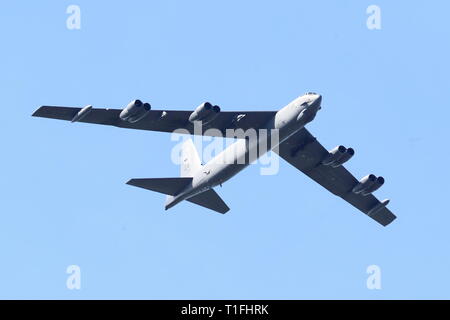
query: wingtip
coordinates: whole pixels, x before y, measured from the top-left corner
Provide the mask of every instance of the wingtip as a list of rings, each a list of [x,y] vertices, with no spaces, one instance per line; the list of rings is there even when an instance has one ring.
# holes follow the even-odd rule
[[[223,214],[228,213],[226,212],[230,211],[230,209],[228,206],[226,209],[221,211],[220,213]]]
[[[374,219],[384,227],[386,227],[391,224],[391,223],[397,219],[397,215],[396,217],[394,214],[392,214],[387,217],[384,217],[380,219]]]
[[[391,219],[385,224],[384,225],[385,227],[389,225],[397,219],[397,216],[393,215]]]
[[[133,185],[133,181],[136,179],[130,179],[125,183],[128,185]]]
[[[39,115],[39,113],[43,106],[41,106],[35,110],[32,115],[34,117],[38,117]]]

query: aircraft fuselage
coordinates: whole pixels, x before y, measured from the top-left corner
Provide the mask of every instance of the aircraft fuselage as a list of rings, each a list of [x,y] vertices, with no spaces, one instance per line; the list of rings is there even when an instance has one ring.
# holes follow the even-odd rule
[[[268,121],[264,128],[264,135],[261,131],[252,136],[251,133],[246,132],[244,137],[228,147],[195,172],[191,183],[168,203],[166,203],[166,209],[170,208],[182,201],[190,198],[209,189],[222,184],[231,178],[267,152],[275,148],[281,143],[300,130],[308,123],[312,121],[320,108],[322,97],[317,94],[311,93],[299,97],[278,111],[273,118]],[[276,134],[276,138],[271,136]]]

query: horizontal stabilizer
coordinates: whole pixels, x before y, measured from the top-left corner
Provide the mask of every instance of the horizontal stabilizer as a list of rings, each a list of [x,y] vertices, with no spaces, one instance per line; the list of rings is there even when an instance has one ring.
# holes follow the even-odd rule
[[[229,208],[216,192],[212,189],[210,189],[193,197],[187,199],[187,201],[191,202],[204,207],[215,211],[223,214],[230,210]]]
[[[128,180],[127,184],[142,188],[153,191],[173,196],[177,194],[183,190],[186,186],[192,182],[193,177],[177,177],[175,178],[154,178],[134,179]]]

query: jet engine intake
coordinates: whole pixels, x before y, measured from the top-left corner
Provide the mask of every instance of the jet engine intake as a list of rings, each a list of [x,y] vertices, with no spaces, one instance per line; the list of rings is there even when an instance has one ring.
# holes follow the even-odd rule
[[[212,121],[217,117],[221,110],[219,106],[215,105],[214,106],[210,103],[209,102],[205,102],[198,106],[194,111],[189,117],[189,121],[192,122],[197,121],[201,121],[205,124],[206,124]]]
[[[340,145],[328,152],[330,153],[323,159],[321,163],[324,165],[331,165],[341,158],[341,157],[345,155],[347,150],[344,146]]]
[[[151,105],[148,103],[144,103],[143,104],[141,100],[136,99],[136,100],[131,101],[122,111],[119,116],[121,120],[127,121],[131,123],[134,123],[139,121],[148,115],[148,114],[151,109]]]
[[[345,153],[342,156],[332,163],[331,164],[332,167],[336,167],[335,168],[340,166],[349,160],[354,156],[355,152],[353,148],[347,148]]]
[[[366,196],[376,191],[377,190],[384,184],[385,180],[384,178],[380,176],[381,177],[377,177],[376,181],[369,187],[366,189],[362,191],[362,195]]]
[[[352,189],[352,192],[356,194],[361,194],[365,196],[366,196],[372,193],[377,190],[383,185],[385,181],[383,177],[378,177],[378,179],[375,175],[371,174],[370,174],[361,179],[357,185]]]

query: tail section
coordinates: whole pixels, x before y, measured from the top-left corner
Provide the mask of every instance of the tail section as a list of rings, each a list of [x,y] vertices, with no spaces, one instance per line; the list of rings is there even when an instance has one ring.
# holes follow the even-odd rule
[[[193,142],[192,139],[187,139],[181,147],[180,158],[180,177],[184,178],[185,177],[193,177],[196,172],[202,167],[200,158]],[[179,202],[175,202],[175,196],[170,194],[166,197],[165,206],[166,210],[177,204]]]
[[[181,148],[180,177],[193,177],[196,172],[202,167],[200,159],[192,139],[187,139],[183,144]]]
[[[158,178],[132,179],[127,182],[127,184],[153,191],[159,192],[167,195],[166,199],[165,208],[166,210],[174,206],[185,198],[176,196],[192,184],[193,177],[202,167],[200,159],[196,149],[193,143],[192,139],[187,139],[183,144],[181,148],[181,154],[180,177],[172,178]],[[205,191],[192,197],[185,199],[188,201],[223,214],[230,210],[229,208],[216,192],[212,188]]]
[[[161,193],[168,195],[166,199],[166,205],[165,203],[166,210],[177,204],[181,200],[173,201],[177,198],[173,197],[184,190],[192,181],[193,177],[179,177],[175,178],[155,178],[133,179],[129,180],[126,184],[130,185]],[[185,200],[223,214],[230,210],[226,204],[212,188],[199,194]]]

